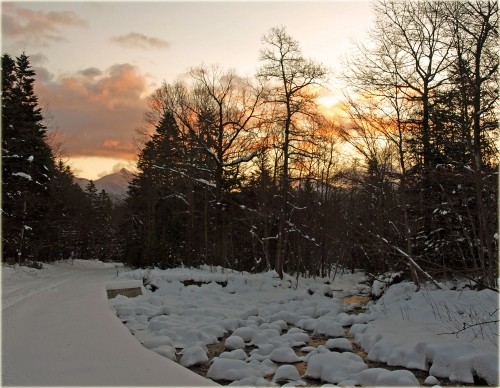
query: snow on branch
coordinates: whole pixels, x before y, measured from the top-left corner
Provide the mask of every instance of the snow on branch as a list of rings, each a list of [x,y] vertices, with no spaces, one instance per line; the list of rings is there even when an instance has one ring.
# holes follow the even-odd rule
[[[216,185],[213,183],[201,178],[197,178],[193,180],[197,182],[213,188],[216,188]]]
[[[14,176],[18,176],[26,179],[30,181],[32,181],[32,177],[29,175],[25,173],[22,172],[19,172],[11,174]]]
[[[258,155],[258,153],[257,151],[248,155],[240,157],[230,162],[224,163],[224,166],[232,166],[250,161]]]
[[[289,231],[291,232],[295,232],[299,233],[299,235],[305,239],[310,241],[316,245],[318,248],[319,246],[320,245],[316,242],[315,238],[311,237],[308,235],[303,233],[296,225],[289,221],[286,221],[287,225],[292,228]]]
[[[161,198],[164,199],[173,198],[177,198],[181,200],[187,205],[189,205],[189,204],[186,200],[183,195],[179,194],[172,194]]]
[[[202,178],[193,178],[191,177],[187,174],[181,171],[170,168],[168,168],[170,171],[174,172],[191,179],[196,182],[200,183],[213,188],[216,188],[216,185],[213,183],[206,180]],[[167,168],[158,166],[154,166],[154,167],[162,169],[167,169]]]
[[[400,254],[407,260],[408,260],[410,267],[411,267],[417,270],[422,274],[430,281],[439,289],[446,289],[443,285],[439,283],[429,274],[425,271],[412,259],[410,255],[398,247],[389,243],[388,240],[382,237],[377,234],[376,236],[387,244],[391,246],[394,250]]]

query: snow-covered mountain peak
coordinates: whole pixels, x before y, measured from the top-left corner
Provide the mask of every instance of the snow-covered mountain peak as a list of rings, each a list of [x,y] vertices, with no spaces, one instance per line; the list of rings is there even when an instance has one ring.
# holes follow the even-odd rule
[[[105,190],[109,195],[113,202],[120,202],[125,198],[127,194],[127,190],[129,183],[133,177],[133,173],[123,167],[122,169],[117,172],[107,175],[106,175],[94,181],[94,183],[98,191]],[[80,185],[81,189],[85,189],[90,181],[89,179],[75,177],[75,182]]]

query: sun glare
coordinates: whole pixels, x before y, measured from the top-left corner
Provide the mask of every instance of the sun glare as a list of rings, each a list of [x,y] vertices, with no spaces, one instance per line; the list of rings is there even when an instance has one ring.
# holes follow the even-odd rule
[[[130,170],[134,170],[134,161],[125,159],[100,157],[71,157],[68,163],[76,177],[84,178],[94,180],[106,175],[117,172],[123,168]]]
[[[340,99],[338,96],[334,95],[327,95],[319,97],[316,100],[318,104],[325,108],[330,108],[337,104],[339,101],[340,103]]]

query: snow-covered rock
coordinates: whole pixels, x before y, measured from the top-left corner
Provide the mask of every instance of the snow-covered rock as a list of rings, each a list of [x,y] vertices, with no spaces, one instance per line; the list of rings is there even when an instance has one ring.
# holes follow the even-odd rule
[[[407,370],[401,370],[389,371],[387,370],[379,375],[376,380],[375,385],[380,386],[397,386],[395,387],[410,386],[419,387],[420,385],[418,381],[411,371]]]
[[[237,336],[241,338],[246,342],[250,342],[255,335],[256,333],[256,329],[252,327],[240,327],[236,329],[235,329],[232,334],[233,336]]]
[[[300,375],[297,369],[294,365],[282,365],[277,368],[273,378],[273,382],[293,381],[297,381],[300,380]]]
[[[304,376],[332,383],[338,383],[346,379],[353,374],[361,371],[367,369],[367,365],[360,359],[354,359],[352,353],[344,353],[330,352],[328,353],[320,353],[313,356],[309,359],[308,365]]]
[[[293,363],[303,361],[300,357],[296,355],[295,351],[290,347],[283,346],[281,347],[276,348],[269,354],[269,358],[273,361],[275,362],[286,363]]]
[[[336,338],[332,339],[329,339],[324,345],[327,349],[332,350],[352,351],[353,350],[352,345],[348,339],[344,338]]]
[[[300,319],[299,319],[296,325],[300,328],[301,328],[307,331],[314,331],[316,328],[317,323],[317,319],[313,318],[302,318]]]
[[[349,375],[345,381],[340,383],[345,386],[349,381],[349,384],[355,384],[365,386],[421,386],[413,373],[407,370],[398,370],[392,371],[382,368],[369,368],[371,369],[366,369],[360,372]]]
[[[248,344],[252,345],[256,345],[269,343],[269,339],[274,339],[280,337],[280,331],[279,331],[275,329],[268,328],[264,329],[260,329],[256,331],[254,337],[253,335],[251,342]]]
[[[228,352],[224,352],[219,355],[219,358],[235,359],[239,360],[243,360],[243,361],[247,360],[248,356],[244,350],[242,349],[238,349]]]
[[[433,386],[438,385],[440,384],[439,380],[435,377],[431,375],[430,375],[425,379],[424,384],[426,385]]]
[[[231,381],[254,377],[258,377],[262,378],[264,375],[261,371],[254,368],[252,366],[241,360],[228,359],[222,358],[215,358],[207,373],[207,377],[216,380],[227,380]]]
[[[208,361],[208,357],[205,349],[200,346],[196,345],[197,346],[191,346],[184,349],[180,362],[182,366],[188,367],[206,362]]]
[[[338,323],[334,317],[322,317],[317,320],[316,328],[315,326],[314,333],[316,335],[322,335],[330,337],[342,337],[345,335],[343,327]]]
[[[245,347],[245,341],[240,336],[236,335],[232,335],[227,338],[226,339],[224,343],[224,348],[228,350],[244,349]]]

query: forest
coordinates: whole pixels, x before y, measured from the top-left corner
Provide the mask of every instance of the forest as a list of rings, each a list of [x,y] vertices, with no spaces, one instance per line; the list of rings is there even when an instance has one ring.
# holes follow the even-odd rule
[[[26,264],[72,258],[123,262],[135,268],[197,267],[203,264],[252,272],[274,269],[280,275],[331,276],[335,271],[361,269],[374,276],[390,271],[401,271],[416,283],[455,276],[472,279],[482,288],[498,289],[498,50],[498,3],[493,1],[448,2],[392,2],[383,0],[374,2],[375,23],[367,42],[357,44],[348,55],[342,74],[332,74],[328,66],[303,55],[300,44],[280,25],[263,34],[258,68],[253,77],[241,77],[236,71],[216,65],[192,66],[188,79],[163,84],[148,98],[148,109],[144,114],[144,126],[137,131],[142,143],[134,176],[124,202],[114,205],[105,191],[98,192],[92,181],[84,191],[75,183],[73,173],[50,143],[50,128],[34,90],[35,74],[27,54],[2,56],[2,261]],[[342,111],[327,112],[318,105],[317,96],[333,76],[346,82]]]

